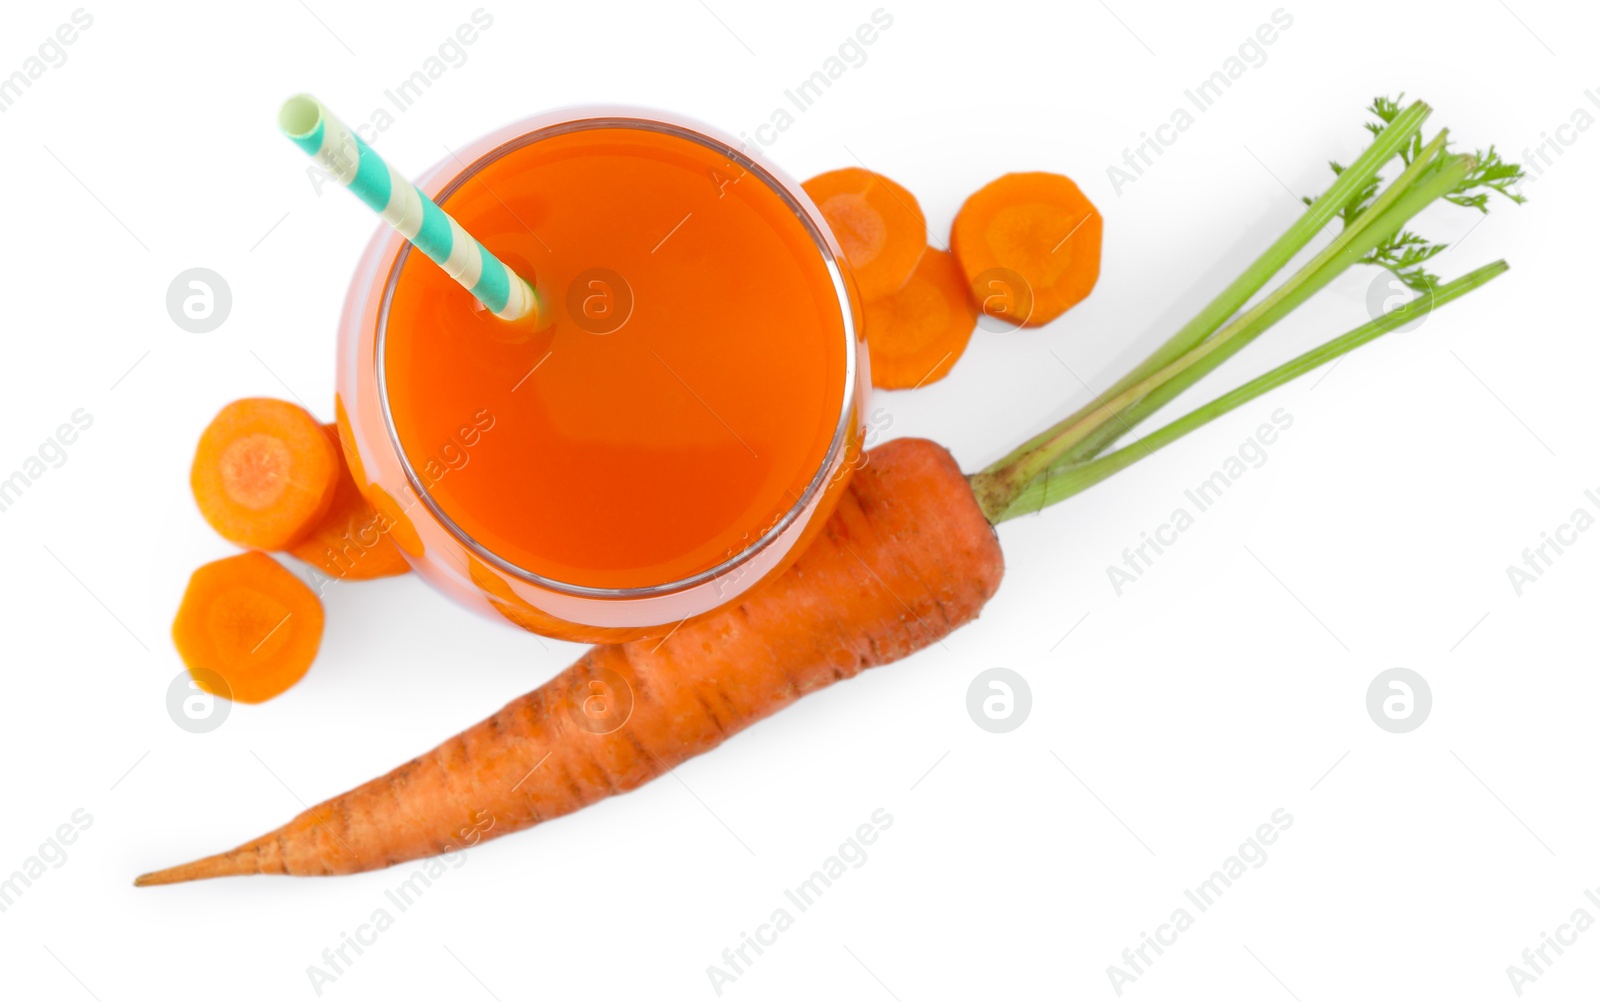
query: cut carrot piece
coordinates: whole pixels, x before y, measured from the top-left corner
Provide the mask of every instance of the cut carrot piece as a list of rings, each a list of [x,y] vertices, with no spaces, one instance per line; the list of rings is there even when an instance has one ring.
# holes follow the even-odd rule
[[[912,388],[943,378],[963,353],[976,323],[977,311],[966,290],[966,280],[957,262],[949,253],[929,248],[904,288],[890,296],[867,303],[864,312],[873,386],[891,389]]]
[[[882,176],[861,168],[846,168],[817,175],[802,185],[816,203],[843,250],[863,300],[868,302],[900,290],[909,279],[926,249],[926,222],[917,201],[904,187]]]
[[[1071,179],[1051,172],[1009,173],[973,193],[956,215],[951,234],[951,250],[959,260],[975,300],[988,315],[1025,326],[1039,326],[1054,319],[1087,296],[1097,282],[1100,266],[1103,218]]]
[[[300,580],[265,553],[253,551],[205,564],[193,573],[173,625],[174,643],[198,685],[212,694],[251,704],[264,701],[285,691],[304,675],[318,651],[324,624],[323,608],[317,596]],[[226,685],[217,686],[212,672]]]
[[[222,537],[244,546],[269,550],[283,549],[303,537],[327,512],[333,500],[340,468],[337,447],[312,415],[292,403],[268,398],[249,398],[233,402],[222,409],[200,437],[191,471],[191,486],[202,515]]]
[[[389,520],[373,508],[362,495],[344,458],[344,451],[339,444],[337,425],[329,424],[324,428],[336,449],[339,459],[339,476],[332,503],[327,513],[306,536],[289,548],[290,553],[330,577],[342,580],[365,580],[407,573],[410,567],[391,536]]]

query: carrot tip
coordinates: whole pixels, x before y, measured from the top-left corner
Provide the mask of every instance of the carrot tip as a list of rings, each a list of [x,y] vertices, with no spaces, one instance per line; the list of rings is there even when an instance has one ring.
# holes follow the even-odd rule
[[[177,882],[181,882],[184,878],[176,876],[171,869],[143,874],[136,877],[133,882],[135,887],[153,886]]]
[[[256,874],[262,872],[261,865],[254,852],[243,851],[254,847],[246,846],[231,851],[214,855],[168,868],[139,875],[134,881],[135,887],[156,886],[194,881],[219,877]]]

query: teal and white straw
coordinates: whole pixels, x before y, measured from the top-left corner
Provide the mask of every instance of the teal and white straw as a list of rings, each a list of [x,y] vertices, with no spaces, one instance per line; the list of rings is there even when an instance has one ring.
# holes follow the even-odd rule
[[[496,316],[513,321],[537,313],[537,296],[529,283],[507,267],[421,191],[390,166],[320,102],[305,94],[287,100],[279,113],[279,128],[331,175],[339,180],[412,244],[441,267]]]

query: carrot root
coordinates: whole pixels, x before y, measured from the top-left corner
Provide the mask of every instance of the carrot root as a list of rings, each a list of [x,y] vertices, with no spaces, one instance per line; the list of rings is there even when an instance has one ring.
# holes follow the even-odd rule
[[[166,869],[140,875],[134,879],[134,886],[156,886],[224,876],[241,876],[265,872],[259,860],[249,858],[250,854],[241,848]]]
[[[872,451],[813,543],[791,568],[736,606],[689,624],[662,641],[596,646],[552,680],[417,759],[301,814],[283,827],[230,851],[139,877],[142,886],[254,873],[325,875],[367,871],[444,852],[541,823],[641,785],[807,694],[930,645],[976,616],[1000,585],[1004,563],[993,529],[981,513],[966,479],[945,449],[924,439],[898,439]]]

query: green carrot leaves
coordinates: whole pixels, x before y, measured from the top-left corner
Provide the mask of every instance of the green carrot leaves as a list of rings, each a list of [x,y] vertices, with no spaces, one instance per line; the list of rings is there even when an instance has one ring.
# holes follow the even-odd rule
[[[1527,200],[1514,188],[1525,177],[1521,165],[1504,161],[1494,145],[1477,152],[1467,174],[1443,199],[1454,204],[1488,213],[1489,193],[1496,192],[1518,204]],[[1405,229],[1382,242],[1363,258],[1360,262],[1386,268],[1409,288],[1421,293],[1432,292],[1441,280],[1422,266],[1426,263],[1449,247],[1447,243],[1435,242]],[[1375,136],[1381,135],[1402,111],[1403,92],[1396,98],[1377,96],[1367,110],[1376,120],[1365,123],[1364,127]],[[1339,214],[1342,225],[1348,229],[1372,205],[1382,184],[1381,177],[1374,177],[1345,204]],[[1409,167],[1427,149],[1419,130],[1396,151],[1402,164]],[[1428,166],[1429,170],[1439,169],[1452,155],[1447,141],[1441,144]],[[1343,174],[1344,167],[1336,162],[1329,162],[1335,176]]]
[[[1403,230],[1380,244],[1360,260],[1389,269],[1405,286],[1421,293],[1431,292],[1441,280],[1421,265],[1446,249],[1447,244],[1431,243],[1424,238],[1407,230]]]
[[[1486,151],[1479,150],[1475,156],[1475,166],[1457,191],[1444,197],[1455,204],[1478,209],[1487,214],[1488,191],[1473,191],[1480,188],[1496,192],[1518,204],[1524,203],[1527,197],[1512,189],[1526,176],[1520,164],[1504,162],[1492,144]]]
[[[1493,145],[1468,156],[1450,151],[1447,130],[1425,140],[1420,127],[1431,109],[1420,100],[1402,106],[1400,98],[1375,97],[1365,128],[1376,138],[1349,166],[1329,162],[1337,181],[1320,197],[1304,199],[1309,209],[1270,248],[1160,348],[1103,394],[970,478],[980,505],[993,523],[1064,499],[1219,414],[1479,286],[1506,270],[1500,261],[1447,284],[1427,268],[1448,246],[1406,228],[1420,211],[1439,199],[1487,213],[1492,192],[1521,204],[1522,167],[1504,161]],[[1243,386],[1131,446],[1107,453],[1117,441],[1355,264],[1371,264],[1387,269],[1419,295],[1386,315]],[[1246,304],[1335,218],[1341,231],[1316,255],[1263,298]],[[1386,184],[1379,171],[1398,158],[1402,169]]]

